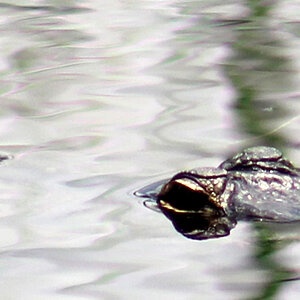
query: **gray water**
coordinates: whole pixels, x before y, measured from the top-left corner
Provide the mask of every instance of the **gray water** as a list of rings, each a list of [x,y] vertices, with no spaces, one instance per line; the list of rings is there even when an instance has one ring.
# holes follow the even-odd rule
[[[1,25],[0,50],[1,97],[0,118],[0,151],[15,156],[1,165],[0,188],[1,299],[43,300],[116,299],[223,299],[300,299],[300,247],[298,230],[291,231],[288,239],[280,235],[268,240],[271,233],[247,223],[239,223],[229,237],[201,242],[186,239],[176,232],[169,221],[162,215],[144,207],[141,199],[134,197],[133,192],[145,185],[169,176],[179,170],[203,166],[215,167],[227,157],[245,147],[257,145],[269,145],[279,147],[296,165],[300,166],[300,39],[300,1],[222,1],[218,0],[122,1],[115,0],[103,1],[19,1],[0,2]]]

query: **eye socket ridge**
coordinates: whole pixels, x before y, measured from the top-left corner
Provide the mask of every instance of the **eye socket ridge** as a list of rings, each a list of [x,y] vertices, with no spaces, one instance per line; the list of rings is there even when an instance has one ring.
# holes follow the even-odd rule
[[[228,173],[226,169],[220,167],[216,168],[208,168],[203,167],[199,168],[193,169],[187,171],[183,171],[175,175],[171,180],[182,179],[187,179],[195,181],[199,183],[198,180],[213,180],[227,177]]]

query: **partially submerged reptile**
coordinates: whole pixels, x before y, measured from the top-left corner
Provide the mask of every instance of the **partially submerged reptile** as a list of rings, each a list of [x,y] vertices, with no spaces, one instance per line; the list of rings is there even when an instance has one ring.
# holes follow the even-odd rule
[[[205,239],[226,236],[239,220],[251,220],[263,222],[285,223],[300,221],[300,170],[294,167],[292,163],[284,157],[280,151],[275,148],[262,146],[247,149],[225,161],[218,168],[199,168],[178,173],[170,179],[144,188],[136,193],[139,196],[152,198],[157,208],[163,212],[173,223],[176,229],[185,236],[194,239]]]

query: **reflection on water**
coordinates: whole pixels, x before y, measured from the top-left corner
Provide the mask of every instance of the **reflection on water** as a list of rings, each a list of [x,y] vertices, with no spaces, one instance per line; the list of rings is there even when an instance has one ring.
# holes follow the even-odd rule
[[[267,298],[270,288],[283,298],[298,298],[297,265],[300,259],[295,236],[288,241],[295,241],[285,247],[268,252],[269,263],[264,263],[256,248],[267,242],[260,230],[255,230],[248,224],[240,224],[228,238],[197,243],[176,235],[161,216],[146,209],[132,195],[133,191],[146,184],[168,177],[176,171],[196,167],[218,165],[224,158],[246,146],[260,144],[275,145],[287,152],[292,160],[298,163],[298,61],[298,29],[299,9],[293,1],[274,1],[273,7],[263,1],[231,2],[213,1],[91,1],[87,2],[56,0],[58,1],[13,1],[0,3],[1,25],[0,51],[1,83],[0,133],[1,139],[0,150],[13,155],[14,159],[3,162],[1,176],[0,227],[2,299],[142,299],[146,298],[183,299],[199,299],[200,292],[204,299],[252,299],[257,296]]]
[[[242,24],[237,27],[237,39],[233,46],[233,54],[227,65],[226,72],[230,77],[238,93],[236,108],[240,117],[240,121],[243,131],[257,137],[254,143],[259,144],[264,144],[283,147],[286,142],[284,137],[280,132],[272,130],[275,124],[281,122],[285,118],[291,118],[292,113],[289,107],[281,101],[283,96],[282,93],[292,92],[293,69],[291,60],[287,57],[284,42],[280,40],[280,36],[268,24],[269,20],[266,14],[270,8],[261,5],[257,0],[257,4],[252,8],[254,20],[250,23]]]
[[[238,93],[236,108],[244,131],[254,136],[254,143],[277,146],[283,149],[289,144],[293,144],[288,136],[282,134],[281,127],[285,119],[291,120],[294,116],[298,119],[298,113],[296,107],[289,106],[285,98],[288,93],[293,93],[293,78],[294,72],[293,63],[287,52],[285,41],[272,27],[269,16],[272,7],[261,1],[249,2],[251,23],[239,26],[238,40],[233,44],[233,55],[227,68],[227,72]],[[277,296],[284,283],[298,278],[295,271],[275,261],[273,257],[277,250],[277,245],[282,243],[280,238],[271,239],[272,229],[269,233],[263,224],[255,226],[258,237],[257,243],[258,247],[255,257],[257,262],[269,273],[269,278],[261,294],[254,299],[272,299]]]

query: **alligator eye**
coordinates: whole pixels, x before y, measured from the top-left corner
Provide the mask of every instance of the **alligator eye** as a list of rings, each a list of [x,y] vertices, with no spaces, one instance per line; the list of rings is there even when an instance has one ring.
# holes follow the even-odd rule
[[[179,212],[193,212],[202,211],[203,213],[212,214],[215,206],[210,200],[208,195],[203,192],[200,188],[194,189],[180,183],[175,180],[170,182],[164,186],[162,190],[158,196],[158,202],[160,207],[163,208]]]

